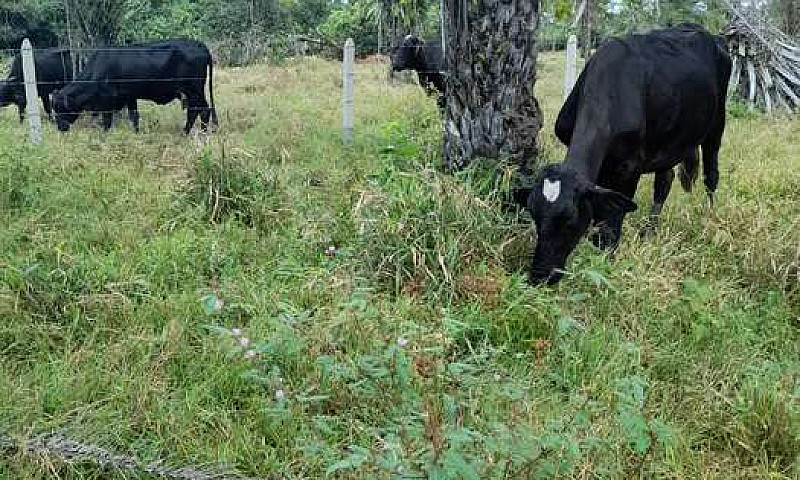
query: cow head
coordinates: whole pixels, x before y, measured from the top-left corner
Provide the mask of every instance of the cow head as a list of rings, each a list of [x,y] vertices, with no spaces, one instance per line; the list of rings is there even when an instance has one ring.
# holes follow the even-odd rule
[[[424,41],[413,35],[407,35],[400,46],[396,49],[391,58],[392,72],[405,70],[408,69],[425,70],[424,45]]]
[[[532,188],[521,189],[515,192],[515,199],[529,210],[536,224],[537,242],[529,274],[529,281],[534,284],[547,283],[551,285],[556,283],[561,279],[569,256],[596,217],[607,218],[614,215],[630,212],[636,210],[636,204],[627,197],[617,192],[594,185],[576,170],[562,164],[547,166],[538,177]]]
[[[52,107],[54,112],[55,120],[58,130],[64,132],[68,131],[72,123],[76,121],[82,110],[74,100],[70,98],[69,93],[63,90],[55,90],[52,94]],[[69,86],[64,89],[69,88]]]
[[[18,80],[14,77],[10,77],[6,80],[0,81],[0,108],[13,104],[20,104],[17,93],[18,87],[17,89]]]

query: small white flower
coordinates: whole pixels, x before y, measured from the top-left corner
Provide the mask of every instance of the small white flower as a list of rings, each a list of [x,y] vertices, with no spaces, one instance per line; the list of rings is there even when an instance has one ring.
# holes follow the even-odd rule
[[[397,343],[398,346],[403,347],[407,346],[409,342],[410,341],[406,339],[401,337],[402,338],[398,338]]]
[[[325,254],[328,256],[332,256],[335,255],[336,251],[336,247],[332,245],[325,250]]]
[[[275,393],[275,397],[277,401],[281,401],[284,400],[286,395],[284,390],[282,389],[278,389]]]
[[[242,337],[239,341],[240,345],[245,348],[249,346],[250,344],[250,339],[246,337]]]
[[[216,313],[219,313],[222,309],[224,305],[224,303],[221,299],[217,298],[215,298],[214,303],[214,309]]]
[[[231,331],[231,335],[234,337],[240,337],[243,333],[242,329],[238,328],[233,328]]]
[[[501,375],[497,373],[495,373],[494,376],[494,380],[496,381],[500,381],[501,379]]]
[[[248,350],[243,354],[244,358],[249,360],[254,359],[257,355],[257,353],[253,350]]]

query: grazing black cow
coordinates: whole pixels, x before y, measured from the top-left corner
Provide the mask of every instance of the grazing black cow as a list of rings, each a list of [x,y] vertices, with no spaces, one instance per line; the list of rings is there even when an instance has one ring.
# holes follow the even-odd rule
[[[38,94],[42,101],[45,112],[51,118],[50,94],[54,91],[63,87],[73,79],[72,61],[70,51],[66,49],[43,49],[34,51],[34,61]],[[0,108],[13,104],[17,105],[20,121],[23,121],[27,103],[26,99],[21,55],[17,54],[13,59],[10,72],[6,80],[0,82]]]
[[[391,72],[395,72],[409,69],[417,71],[419,83],[430,96],[438,91],[438,98],[439,106],[443,105],[446,86],[443,72],[445,71],[441,45],[435,42],[428,44],[414,35],[407,35],[391,57]]]
[[[213,92],[213,61],[208,48],[201,42],[190,40],[172,40],[163,42],[121,47],[106,48],[97,51],[89,59],[83,71],[74,81],[52,96],[58,129],[66,132],[82,111],[102,112],[104,129],[110,128],[114,111],[127,107],[130,120],[137,132],[139,119],[136,100],[149,100],[162,105],[180,98],[187,110],[187,120],[183,131],[188,134],[199,114],[202,128],[206,129],[210,117],[213,123],[217,123]],[[208,71],[210,106],[205,97],[206,72]]]
[[[599,48],[586,66],[560,112],[555,126],[556,136],[569,147],[565,162],[544,168],[531,189],[520,190],[514,194],[531,212],[537,226],[537,241],[529,276],[530,282],[554,284],[560,280],[568,257],[592,222],[599,228],[592,240],[599,247],[612,250],[619,243],[624,216],[637,208],[633,199],[641,175],[656,173],[652,218],[654,224],[671,188],[674,166],[682,162],[682,182],[685,188],[690,188],[698,167],[697,148],[702,147],[705,186],[711,204],[718,181],[718,153],[725,124],[725,99],[732,64],[722,39],[711,35],[699,25],[683,24],[674,27],[611,40]]]

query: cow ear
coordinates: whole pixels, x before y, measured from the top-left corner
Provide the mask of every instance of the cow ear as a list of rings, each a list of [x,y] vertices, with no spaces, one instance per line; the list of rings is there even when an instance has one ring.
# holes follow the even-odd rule
[[[618,215],[632,212],[637,209],[636,203],[626,196],[618,192],[594,185],[587,188],[587,196],[592,205],[593,215],[596,218],[610,218]]]

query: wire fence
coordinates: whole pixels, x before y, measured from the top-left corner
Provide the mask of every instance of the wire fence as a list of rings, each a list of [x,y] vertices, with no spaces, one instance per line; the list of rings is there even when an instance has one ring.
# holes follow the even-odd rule
[[[76,79],[72,80],[66,79],[62,81],[54,80],[47,81],[43,80],[37,80],[36,85],[60,85],[66,82],[74,84],[113,84],[140,83],[144,82],[149,83],[162,82],[160,83],[179,82],[206,81],[208,77],[161,77],[159,78],[110,78],[88,79]],[[7,80],[4,82],[8,85],[25,85],[24,81]]]
[[[94,47],[52,47],[32,48],[33,52],[54,52],[58,51],[73,52],[94,52],[135,53],[147,52],[145,53],[163,52],[165,53],[170,51],[167,47],[166,41],[163,47],[133,46]],[[8,55],[15,55],[21,52],[21,48],[0,49],[0,53]],[[200,47],[188,47],[181,50],[188,51],[194,50],[198,52],[204,52],[208,49]]]

